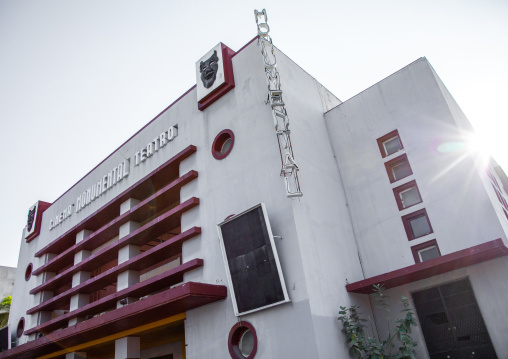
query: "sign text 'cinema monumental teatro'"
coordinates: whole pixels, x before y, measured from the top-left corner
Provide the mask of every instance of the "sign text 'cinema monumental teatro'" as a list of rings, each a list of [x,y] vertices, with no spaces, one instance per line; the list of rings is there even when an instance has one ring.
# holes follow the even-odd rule
[[[83,209],[96,199],[113,187],[123,179],[129,175],[130,171],[130,159],[127,158],[97,180],[93,185],[88,188],[80,195],[76,199],[76,203],[69,205],[50,220],[49,226],[49,230],[51,230],[60,224],[72,215],[74,206],[76,213]],[[162,148],[168,143],[178,136],[178,128],[172,125],[168,130],[161,133],[153,140],[134,154],[134,166],[137,166]]]

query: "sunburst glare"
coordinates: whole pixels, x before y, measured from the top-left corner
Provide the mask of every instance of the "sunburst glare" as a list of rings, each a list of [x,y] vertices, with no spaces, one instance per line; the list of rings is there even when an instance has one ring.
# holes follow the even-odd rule
[[[453,162],[437,174],[431,181],[432,183],[445,175],[451,170],[458,165],[468,157],[471,156],[476,159],[480,160],[482,165],[486,166],[491,158],[491,154],[490,147],[487,140],[477,133],[470,133],[464,137],[464,140],[448,141],[444,141],[436,145],[435,150],[441,154],[454,154],[459,155]]]

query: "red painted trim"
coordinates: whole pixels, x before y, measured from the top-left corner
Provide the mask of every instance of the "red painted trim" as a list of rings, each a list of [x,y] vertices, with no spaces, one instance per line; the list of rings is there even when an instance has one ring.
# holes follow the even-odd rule
[[[42,218],[43,213],[51,206],[51,203],[46,202],[42,201],[38,201],[37,207],[38,206],[36,219],[35,220],[35,228],[34,232],[30,235],[26,237],[26,242],[28,243],[30,242],[40,234]]]
[[[397,137],[399,140],[401,147],[399,151],[405,148],[404,147],[397,129],[377,139],[378,146],[380,150],[381,154],[383,158],[384,158],[390,155],[386,154],[385,149],[383,145],[383,143],[392,138]],[[397,151],[393,153],[399,152]]]
[[[230,354],[233,359],[253,359],[257,352],[258,340],[256,331],[252,324],[248,322],[244,321],[240,321],[234,325],[231,329],[229,333],[228,340],[228,349]],[[254,339],[254,345],[252,353],[248,357],[244,357],[241,353],[239,347],[239,343],[242,336],[248,329],[252,332]]]
[[[178,254],[168,257],[159,262],[155,263],[152,265],[146,268],[140,269],[140,275],[142,275],[162,266],[174,261],[175,260],[180,259],[180,265],[181,263],[181,253],[178,253]]]
[[[25,274],[25,281],[29,281],[32,275],[33,265],[32,263],[29,263],[26,269]]]
[[[397,181],[407,177],[413,174],[413,172],[408,160],[406,154],[397,157],[385,163],[385,167],[391,184]],[[410,169],[411,173],[404,177],[398,178],[400,179],[395,179],[393,173],[392,169],[397,165],[406,161]]]
[[[52,290],[66,282],[70,282],[73,274],[82,271],[91,271],[97,267],[97,263],[106,263],[117,258],[119,249],[128,244],[141,245],[175,227],[179,219],[181,214],[199,205],[199,199],[194,197],[173,208],[137,229],[126,236],[95,253],[79,263],[71,267],[30,291],[31,295],[43,290]]]
[[[51,353],[64,348],[81,344],[123,331],[127,328],[136,327],[191,310],[198,307],[227,298],[227,287],[202,283],[188,282],[175,287],[104,314],[76,324],[70,327],[59,330],[37,339],[0,353],[0,359],[9,358],[29,359]]]
[[[484,243],[423,262],[389,272],[346,285],[347,292],[351,292],[368,294],[373,293],[373,284],[383,284],[386,289],[397,287],[403,285],[420,280],[428,278],[457,269],[484,262],[499,257],[508,255],[508,249],[504,244],[502,239],[498,239]]]
[[[178,164],[185,159],[196,152],[196,146],[190,145],[153,171],[134,184],[95,212],[73,227],[64,234],[53,241],[35,254],[36,258],[48,253],[58,253],[66,250],[75,243],[75,235],[83,229],[98,228],[106,224],[118,216],[120,204],[129,198],[135,197],[136,191],[142,191],[145,186],[153,188],[154,182],[161,181],[162,183],[170,170],[178,171]]]
[[[417,204],[422,203],[423,200],[415,180],[413,180],[409,182],[397,187],[393,188],[393,191],[399,211],[405,209],[409,208]],[[410,206],[404,207],[400,195],[400,193],[412,187],[415,187],[417,191],[420,198],[420,202],[418,202]]]
[[[214,158],[218,160],[221,160],[228,156],[232,150],[234,145],[235,139],[234,133],[230,129],[225,129],[218,134],[215,138],[212,145],[211,151]],[[231,139],[231,144],[229,148],[225,154],[221,154],[221,150],[226,140]]]
[[[25,321],[24,317],[21,317],[19,320],[17,328],[16,333],[17,338],[21,338],[21,337],[23,334],[25,325]]]
[[[231,56],[232,58],[239,54],[241,52],[249,45],[253,42],[257,40],[258,38],[257,34],[253,39],[252,39],[246,44],[242,47],[235,53]]]
[[[165,287],[179,283],[183,281],[183,274],[196,268],[203,266],[203,259],[196,258],[188,262],[142,282],[138,283],[123,290],[112,294],[68,313],[25,331],[25,335],[29,335],[38,331],[45,334],[65,326],[66,328],[68,320],[77,317],[84,317],[88,315],[94,315],[115,307],[117,302],[123,298],[132,297],[140,297],[151,293]]]
[[[198,110],[203,111],[208,107],[228,92],[235,87],[234,76],[232,62],[232,58],[235,54],[235,52],[225,45],[221,43],[225,81],[218,87],[198,102]]]
[[[405,231],[409,241],[425,236],[429,234],[433,233],[433,230],[427,213],[425,208],[422,209],[414,212],[401,217]],[[421,217],[423,214],[427,220],[427,222],[429,226],[430,232],[427,233],[417,237],[415,237],[411,228],[410,221],[418,217]]]
[[[191,171],[180,177],[138,204],[125,213],[114,219],[80,242],[74,245],[34,271],[35,276],[43,272],[57,272],[69,265],[73,265],[74,254],[82,250],[92,250],[107,242],[118,234],[120,226],[130,220],[137,221],[141,221],[149,216],[149,213],[157,213],[168,203],[173,203],[179,199],[179,189],[199,176],[196,171]],[[94,219],[89,217],[87,220]]]
[[[128,270],[140,270],[160,261],[167,257],[181,252],[181,244],[185,241],[201,233],[200,227],[194,227],[181,234],[172,238],[149,250],[138,255],[133,258],[118,265],[58,295],[53,297],[42,303],[28,310],[26,313],[29,314],[45,310],[54,310],[65,304],[69,301],[71,296],[81,293],[89,294],[102,288],[109,284],[115,283],[118,275]]]
[[[421,263],[420,256],[419,258],[418,252],[423,249],[435,246],[437,250],[439,255],[441,256],[441,253],[438,245],[436,239],[433,239],[429,241],[410,247],[415,261],[415,263]]]

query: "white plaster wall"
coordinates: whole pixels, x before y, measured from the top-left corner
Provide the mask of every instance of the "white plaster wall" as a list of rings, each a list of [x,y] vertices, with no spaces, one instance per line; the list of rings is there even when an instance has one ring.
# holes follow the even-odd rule
[[[229,215],[238,213],[261,201],[265,202],[274,235],[282,236],[283,240],[275,239],[291,303],[235,318],[230,296],[226,300],[187,312],[186,328],[187,358],[211,358],[228,357],[227,338],[230,329],[239,319],[249,321],[256,329],[259,341],[257,358],[293,357],[332,358],[348,353],[340,331],[341,326],[337,318],[340,305],[347,305],[352,302],[345,290],[346,278],[351,281],[363,279],[361,272],[342,185],[326,130],[323,117],[324,111],[341,102],[278,50],[276,52],[284,99],[291,123],[291,138],[296,160],[301,169],[299,176],[304,197],[296,200],[286,199],[283,180],[279,175],[281,163],[270,108],[266,103],[267,90],[260,50],[253,42],[233,59],[236,88],[204,111],[203,118],[191,124],[192,143],[198,144],[198,153],[181,164],[181,174],[193,168],[199,172],[199,178],[182,189],[182,201],[194,195],[200,198],[200,206],[182,216],[182,230],[195,226],[202,226],[203,232],[201,236],[186,242],[183,247],[183,262],[195,257],[204,258],[204,268],[186,274],[185,280],[227,285],[225,266],[220,249],[216,226]],[[214,160],[210,152],[211,145],[217,133],[228,127],[235,133],[235,143],[231,154],[222,161]]]
[[[415,263],[409,247],[436,238],[442,255],[498,238],[506,239],[506,235],[494,211],[491,200],[486,192],[473,160],[464,149],[445,153],[438,150],[440,146],[465,140],[440,89],[428,62],[422,58],[338,106],[325,115],[338,165],[343,179],[347,198],[366,276],[368,277],[388,272]],[[403,227],[401,216],[411,213],[425,207],[434,232],[428,235],[409,242]],[[399,211],[391,188],[415,179],[423,200],[421,204]],[[414,174],[391,185],[383,163],[402,154],[406,153]],[[390,132],[397,128],[405,149],[382,159],[376,139]]]
[[[193,196],[200,197],[200,205],[182,216],[182,231],[194,226],[202,227],[202,235],[183,244],[182,263],[196,257],[204,259],[204,267],[186,274],[184,280],[227,285],[227,279],[216,226],[231,214],[236,214],[260,202],[265,202],[274,235],[283,236],[282,240],[275,239],[291,302],[266,310],[242,316],[241,320],[249,321],[255,326],[260,343],[257,358],[268,358],[299,355],[303,353],[309,357],[317,357],[315,342],[309,340],[313,335],[312,325],[308,325],[310,320],[307,289],[300,258],[300,253],[290,201],[285,196],[283,181],[280,175],[280,156],[271,117],[271,108],[264,104],[267,92],[263,68],[257,43],[253,43],[233,58],[236,87],[202,113],[201,117],[185,124],[191,143],[198,146],[197,153],[182,163],[180,168],[181,174],[193,168],[199,172],[199,178],[183,188],[181,192],[182,201]],[[186,328],[187,358],[229,358],[227,343],[229,331],[239,318],[235,317],[230,296],[225,300],[187,312]],[[215,160],[211,153],[211,147],[216,134],[225,129],[233,130],[235,137],[234,149],[224,160]],[[195,93],[183,100],[188,101],[181,111],[196,106]]]
[[[19,321],[23,316],[25,319],[25,330],[32,327],[32,316],[26,314],[26,311],[34,305],[34,296],[27,294],[31,289],[37,285],[37,277],[32,275],[28,282],[25,279],[25,272],[30,262],[33,262],[34,269],[37,265],[33,255],[36,251],[36,247],[35,240],[27,244],[24,238],[24,229],[22,232],[22,237],[16,273],[15,271],[14,287],[12,291],[12,299],[8,323],[10,332],[9,345],[9,349],[11,344],[12,339],[17,340],[18,345],[26,342],[28,338],[25,335],[18,339],[16,337],[16,332]]]
[[[195,88],[132,138],[54,203],[43,215],[41,235],[29,244],[22,243],[19,266],[24,269],[30,260],[34,260],[34,269],[42,265],[43,259],[34,259],[35,253],[114,198],[120,193],[189,145],[195,144],[199,150],[181,165],[181,174],[193,169],[200,173],[200,177],[182,190],[182,201],[192,196],[200,197],[201,205],[182,217],[182,231],[194,225],[202,227],[204,234],[184,244],[183,262],[196,257],[205,259],[205,266],[186,275],[187,280],[226,285],[225,269],[215,226],[231,213],[237,213],[261,201],[266,203],[273,231],[285,239],[276,242],[291,301],[291,303],[244,317],[255,325],[263,341],[258,356],[268,358],[274,354],[298,356],[303,353],[309,357],[318,357],[315,337],[306,284],[301,252],[292,209],[293,204],[285,195],[283,181],[280,175],[280,159],[269,107],[264,104],[266,97],[266,86],[261,56],[255,42],[234,58],[236,88],[202,113],[197,109]],[[186,322],[189,357],[207,347],[206,355],[211,358],[227,357],[227,334],[238,319],[234,316],[230,298],[224,301],[191,311]],[[49,221],[60,211],[76,201],[75,198],[125,158],[131,158],[130,175],[78,213],[74,213],[52,231],[48,230]],[[160,133],[178,124],[179,136],[136,168],[133,162],[133,155]],[[213,160],[210,150],[215,135],[227,127],[235,132],[235,144],[232,153],[222,161]],[[28,309],[39,303],[39,296],[31,296],[27,293],[43,279],[32,278],[29,283],[17,285],[15,291],[17,298],[24,298],[13,309],[15,325],[20,316]],[[318,103],[314,109],[314,116],[339,101],[329,94],[323,100],[315,94],[325,91],[313,82],[314,101]],[[313,237],[306,230],[305,246],[309,247]],[[36,321],[27,320],[26,330],[36,325]],[[18,270],[17,277],[24,276],[24,270]],[[328,319],[336,316],[337,308]],[[285,330],[279,330],[282,322]]]
[[[364,279],[360,265],[353,230],[341,177],[334,156],[323,114],[330,107],[322,106],[323,93],[321,85],[280,51],[277,57],[285,103],[291,122],[291,139],[296,160],[300,168],[299,179],[303,195],[302,199],[291,201],[300,249],[300,255],[307,285],[315,340],[318,348],[319,358],[335,358],[339,355],[346,355],[341,324],[337,319],[340,305],[347,306],[354,301],[345,290],[346,283]],[[368,306],[364,303],[365,312],[369,310]]]
[[[472,151],[471,156],[475,164],[482,182],[491,201],[496,214],[503,229],[505,234],[504,240],[507,236],[506,233],[508,233],[508,221],[503,211],[502,206],[497,197],[489,179],[486,173],[486,168],[492,165],[486,162],[482,154],[478,151]],[[461,133],[466,138],[473,138],[474,129],[446,87],[430,64],[429,65],[431,70],[435,78],[440,90],[444,97],[455,122]],[[497,176],[495,170],[491,167],[492,175],[498,178],[499,184],[501,182]],[[504,244],[508,245],[507,240]],[[508,197],[505,193],[505,198],[508,198]]]

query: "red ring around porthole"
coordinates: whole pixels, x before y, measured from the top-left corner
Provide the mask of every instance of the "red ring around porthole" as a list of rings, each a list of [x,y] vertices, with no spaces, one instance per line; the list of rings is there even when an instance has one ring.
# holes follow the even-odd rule
[[[21,317],[18,323],[17,329],[16,333],[18,339],[19,338],[23,335],[25,325],[25,321],[24,317]]]
[[[25,274],[25,280],[28,281],[31,277],[33,268],[33,264],[31,263],[29,263],[26,269]]]
[[[232,131],[227,129],[220,132],[215,138],[212,147],[212,154],[215,159],[221,160],[228,156],[233,148],[234,144],[234,135]]]
[[[228,339],[228,347],[230,355],[234,359],[253,359],[257,351],[257,346],[258,342],[256,332],[254,327],[250,323],[243,321],[236,324],[231,328]],[[252,333],[253,342],[253,346],[248,355],[242,353],[242,351],[240,347],[242,338],[244,338],[246,334],[251,335]]]

